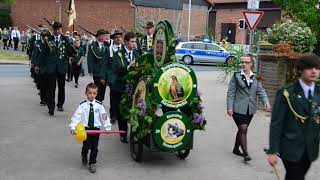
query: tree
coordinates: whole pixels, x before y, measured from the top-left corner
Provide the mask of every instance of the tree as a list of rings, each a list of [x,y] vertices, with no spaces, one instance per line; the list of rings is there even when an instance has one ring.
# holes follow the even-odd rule
[[[273,2],[279,6],[284,9],[289,17],[298,19],[307,24],[316,35],[317,37],[317,42],[316,46],[315,51],[319,56],[320,54],[320,12],[319,5],[320,1],[318,0],[273,0]]]
[[[17,1],[15,0],[0,0],[0,3],[11,4],[13,4]]]

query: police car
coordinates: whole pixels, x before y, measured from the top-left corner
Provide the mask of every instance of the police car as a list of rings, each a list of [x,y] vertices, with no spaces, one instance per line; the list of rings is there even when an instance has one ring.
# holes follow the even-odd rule
[[[207,42],[195,41],[190,41],[186,42],[180,42],[176,47],[176,56],[179,60],[184,62],[186,64],[192,64],[196,62],[201,63],[227,63],[229,59],[233,57],[230,52],[227,51],[216,43]]]

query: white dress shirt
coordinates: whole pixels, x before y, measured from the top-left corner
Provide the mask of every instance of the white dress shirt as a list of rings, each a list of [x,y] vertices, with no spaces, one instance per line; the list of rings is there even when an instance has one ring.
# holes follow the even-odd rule
[[[112,47],[114,52],[117,52],[119,49],[120,47],[121,50],[121,45],[122,44],[118,45],[113,44]],[[119,48],[118,48],[118,47],[119,47]]]
[[[16,37],[20,39],[20,31],[18,30],[12,30],[11,33],[11,37],[12,39]]]
[[[243,70],[244,69],[241,69],[240,74],[245,76],[246,77],[246,81],[249,87],[251,85],[249,84],[253,82],[250,82],[251,80],[251,76],[255,75],[254,74],[250,69],[250,77],[248,80],[246,75]]]
[[[71,130],[75,130],[76,125],[80,122],[84,125],[82,126],[88,127],[89,115],[90,107],[90,103],[94,104],[93,105],[94,115],[94,126],[95,128],[99,128],[103,125],[107,130],[111,130],[111,125],[109,116],[106,113],[106,111],[102,103],[98,101],[94,100],[92,102],[88,100],[81,102],[77,109],[73,115],[71,119],[71,123],[70,123],[69,127]]]
[[[131,60],[127,62],[131,62],[133,59],[133,50],[129,51],[131,50],[128,50],[126,46],[124,46],[127,54],[128,56],[129,58],[130,56],[129,60]]]
[[[104,45],[104,43],[97,41],[98,44],[100,49],[102,49],[102,48]]]
[[[313,96],[314,95],[315,83],[313,82],[311,86],[309,86],[306,84],[305,84],[303,80],[299,79],[299,82],[304,92],[305,97],[308,99],[308,93],[310,89],[311,91],[311,95]]]

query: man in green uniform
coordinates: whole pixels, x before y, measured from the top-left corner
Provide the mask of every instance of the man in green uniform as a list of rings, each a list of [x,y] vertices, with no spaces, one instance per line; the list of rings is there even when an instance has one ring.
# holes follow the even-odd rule
[[[141,48],[142,54],[146,54],[149,53],[151,54],[153,50],[153,39],[154,27],[154,23],[152,22],[147,22],[147,23],[145,27],[146,34],[141,40],[140,45],[141,43]]]
[[[107,73],[105,77],[110,83],[110,104],[111,106],[110,113],[113,119],[117,119],[119,128],[119,130],[127,131],[127,120],[121,115],[120,110],[120,104],[121,98],[126,92],[126,84],[124,77],[135,65],[136,60],[139,56],[139,54],[135,48],[136,46],[136,35],[132,32],[128,32],[124,37],[124,46],[117,51],[113,51],[113,55],[110,60],[110,69],[105,71]],[[114,32],[111,36],[115,43],[115,45],[119,45],[118,40],[121,35],[119,32]],[[128,143],[127,138],[127,134],[121,134],[120,139],[122,143]]]
[[[50,35],[50,33],[43,28],[42,25],[39,25],[39,29],[40,29],[42,34],[35,33],[34,36],[31,37],[29,41],[29,52],[31,56],[31,63],[34,68],[34,73],[35,81],[37,78],[37,86],[40,91],[40,105],[44,106],[45,104],[46,106],[47,99],[46,101],[47,96],[46,91],[46,75],[44,69],[44,61],[41,57],[41,51],[42,53],[41,47],[44,41],[45,37],[51,36]]]
[[[101,78],[104,76],[103,69],[107,64],[109,57],[109,47],[106,42],[106,40],[108,32],[103,29],[101,29],[97,31],[96,36],[96,41],[89,45],[87,60],[88,66],[88,70],[93,76],[93,80],[95,84],[98,88],[98,94],[96,98],[98,100],[101,102],[104,100],[105,93],[106,87],[106,83],[101,83]]]
[[[41,61],[42,59],[44,64],[43,66],[43,70],[47,75],[46,81],[47,93],[47,103],[49,111],[50,116],[54,115],[55,103],[55,98],[56,80],[58,83],[58,98],[57,107],[59,111],[64,111],[63,106],[65,99],[65,78],[67,71],[69,59],[68,58],[75,55],[74,49],[71,45],[70,40],[66,37],[62,35],[62,24],[59,22],[54,22],[52,28],[53,26],[53,35],[48,36],[44,41],[41,48],[42,51],[41,56]]]
[[[272,113],[270,129],[270,148],[268,154],[268,161],[270,165],[275,166],[279,155],[283,162],[286,172],[285,180],[304,180],[305,176],[311,165],[312,161],[316,160],[318,156],[319,148],[320,110],[320,87],[315,82],[318,80],[320,71],[320,60],[317,55],[309,53],[302,56],[298,62],[297,68],[300,75],[299,79],[290,84],[285,86],[278,91]]]

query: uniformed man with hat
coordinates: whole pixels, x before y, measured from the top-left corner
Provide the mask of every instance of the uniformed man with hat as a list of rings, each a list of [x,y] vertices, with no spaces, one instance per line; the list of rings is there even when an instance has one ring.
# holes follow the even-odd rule
[[[37,27],[41,30],[41,34],[36,33],[30,38],[29,43],[30,48],[29,51],[31,54],[31,62],[34,66],[35,72],[35,77],[36,77],[38,81],[37,85],[40,91],[40,105],[42,106],[46,105],[47,99],[46,101],[47,96],[46,91],[46,74],[44,70],[44,59],[41,59],[41,54],[42,52],[41,47],[46,37],[50,36],[50,32],[45,28],[41,25]]]
[[[93,80],[95,84],[98,88],[98,94],[96,98],[98,101],[102,102],[104,99],[106,87],[106,82],[102,81],[101,81],[105,74],[102,70],[108,65],[109,57],[109,47],[106,41],[108,32],[107,31],[103,29],[99,29],[96,34],[96,41],[89,45],[88,50],[88,55],[87,59],[88,67],[89,72],[93,74]]]
[[[113,30],[110,35],[111,41],[112,42],[110,46],[109,47],[110,60],[112,60],[114,56],[114,54],[116,54],[121,51],[123,47],[122,36],[122,32],[121,32],[118,30]],[[115,120],[117,118],[113,115],[115,115],[115,110],[113,108],[112,104],[114,104],[114,99],[111,95],[111,90],[110,93],[110,116],[112,120],[112,124]],[[110,76],[114,76],[112,75],[114,74],[110,73]],[[107,71],[107,73],[110,72],[113,72],[111,71]],[[109,79],[108,81],[110,81]],[[111,61],[110,62],[111,64]]]
[[[152,22],[147,22],[145,28],[144,26],[146,33],[146,34],[141,40],[140,45],[141,43],[141,48],[142,54],[150,53],[151,54],[153,50],[153,39],[154,27],[154,23]]]
[[[298,79],[278,90],[272,113],[270,129],[270,145],[268,153],[268,162],[274,167],[277,163],[278,156],[280,156],[286,170],[285,180],[304,180],[312,162],[318,158],[319,150],[320,117],[320,86],[315,83],[319,79],[320,67],[320,58],[314,54],[309,53],[302,56],[298,61],[297,68],[299,75]]]
[[[135,48],[136,46],[136,37],[135,33],[131,32],[126,33],[124,37],[124,44],[121,45],[121,40],[122,33],[115,31],[111,36],[114,42],[112,49],[112,56],[110,60],[110,71],[106,70],[104,71],[106,72],[105,79],[108,79],[110,86],[110,107],[111,105],[110,114],[112,119],[116,119],[118,122],[119,130],[127,131],[127,120],[121,115],[120,110],[120,102],[122,97],[126,92],[126,82],[124,78],[130,69],[134,67],[136,60],[139,56],[139,54]],[[126,134],[121,134],[120,139],[122,143],[128,143]],[[122,48],[118,48],[120,44]]]
[[[70,40],[66,37],[62,35],[62,24],[59,22],[54,22],[52,26],[53,30],[53,34],[48,36],[45,38],[41,48],[42,52],[41,53],[41,59],[43,62],[43,71],[47,76],[46,80],[47,94],[47,104],[49,111],[49,115],[54,115],[55,105],[55,97],[56,81],[58,85],[58,98],[57,107],[59,111],[64,111],[63,107],[65,100],[65,77],[67,72],[68,64],[68,59],[76,53],[71,45]]]

